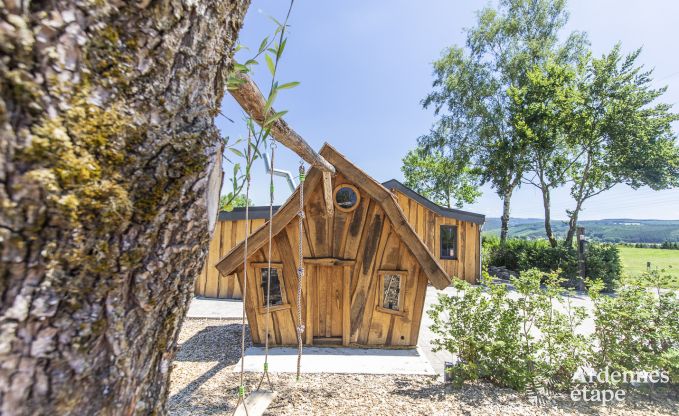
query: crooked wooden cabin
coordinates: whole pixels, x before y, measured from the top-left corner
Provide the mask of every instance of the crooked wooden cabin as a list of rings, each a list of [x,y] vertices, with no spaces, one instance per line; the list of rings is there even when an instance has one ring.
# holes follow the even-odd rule
[[[428,283],[440,289],[445,288],[455,276],[474,283],[480,275],[480,230],[485,218],[481,215],[439,207],[396,181],[380,184],[359,169],[327,143],[319,153],[336,167],[337,174],[328,181],[315,167],[310,170],[304,183],[305,209],[303,248],[305,274],[302,290],[302,320],[305,327],[304,340],[307,345],[416,346]],[[270,345],[296,345],[296,303],[298,251],[298,189],[273,217],[271,289],[271,319]],[[208,264],[197,282],[196,294],[206,294],[209,286],[211,296],[239,295],[243,283],[243,268],[245,221],[241,209],[223,215],[211,244]],[[253,232],[249,238],[246,311],[254,344],[262,344],[265,336],[268,233],[268,208],[255,207],[250,210]],[[217,277],[209,262],[224,252],[216,267],[223,277]]]
[[[483,215],[439,206],[394,179],[381,184],[394,194],[409,223],[424,242],[429,250],[437,256],[437,260],[450,278],[459,278],[475,284],[480,276],[480,232],[485,219]],[[241,299],[242,295],[240,285],[234,274],[222,276],[214,265],[235,246],[243,240],[245,235],[245,208],[236,208],[230,212],[221,212],[210,243],[204,266],[195,283],[195,295],[208,298],[233,299]],[[249,207],[250,230],[253,232],[265,224],[269,216],[269,206]],[[278,211],[279,206],[274,206],[274,213]]]

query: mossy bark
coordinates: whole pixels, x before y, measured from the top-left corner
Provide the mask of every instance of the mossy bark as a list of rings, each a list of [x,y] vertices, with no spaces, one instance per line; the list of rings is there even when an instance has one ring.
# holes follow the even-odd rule
[[[0,9],[0,415],[163,414],[177,334],[193,290],[193,281],[204,259],[209,234],[207,193],[220,165],[222,142],[213,120],[219,108],[236,37],[249,1],[161,0],[130,2],[67,0],[57,2],[3,0]]]

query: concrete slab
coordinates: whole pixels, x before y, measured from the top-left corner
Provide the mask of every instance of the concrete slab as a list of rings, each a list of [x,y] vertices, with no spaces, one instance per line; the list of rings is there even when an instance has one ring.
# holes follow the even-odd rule
[[[422,375],[435,375],[436,373],[423,353],[418,349],[399,350],[387,349],[371,349],[328,347],[304,347],[301,368],[302,373],[332,373],[355,374],[389,374]],[[297,348],[277,347],[269,349],[269,371],[281,373],[295,373],[297,364]],[[264,359],[264,349],[260,347],[251,347],[246,350],[244,366],[246,372],[262,372]],[[240,372],[241,365],[240,361],[233,368],[233,372]]]
[[[390,350],[331,348],[310,347],[305,349],[305,356],[309,354],[310,358],[303,358],[304,367],[311,369],[319,369],[323,371],[303,371],[312,372],[328,372],[349,373],[357,371],[367,366],[366,373],[379,374],[431,374],[426,372],[420,373],[414,373],[408,372],[400,373],[396,371],[414,371],[425,361],[428,367],[426,371],[431,371],[442,376],[445,361],[453,361],[453,356],[446,351],[433,352],[432,343],[433,335],[429,329],[432,322],[426,312],[437,300],[438,294],[456,295],[456,290],[450,287],[440,291],[430,286],[427,290],[425,301],[425,312],[420,329],[418,344],[418,350]],[[188,314],[188,318],[211,318],[232,319],[241,317],[242,309],[242,302],[238,300],[223,300],[200,298],[193,298]],[[286,353],[284,348],[276,348],[281,356],[279,367],[286,370],[282,372],[296,372],[296,349],[292,349]],[[263,355],[252,352],[246,360],[247,371],[261,371],[263,362]],[[590,298],[582,293],[571,298],[572,306],[584,306],[591,315],[592,304]],[[592,333],[594,328],[593,320],[589,316],[578,330],[585,335]],[[394,364],[388,363],[389,357],[397,353],[412,352],[417,351],[418,357],[401,356]],[[519,297],[517,293],[510,288],[509,296],[513,298]],[[356,351],[373,351],[372,356],[367,353],[359,353]],[[372,361],[366,357],[373,357],[376,361]],[[345,357],[355,357],[345,361]],[[349,366],[344,363],[356,363]],[[364,357],[363,361],[357,357]],[[385,353],[376,353],[380,351]]]
[[[420,328],[418,339],[418,346],[422,351],[438,376],[443,376],[444,365],[446,361],[453,361],[453,355],[445,350],[434,352],[432,344],[433,334],[429,328],[433,322],[427,312],[433,304],[437,302],[438,294],[443,293],[450,295],[453,288],[447,288],[440,291],[429,285],[425,297],[425,303],[424,312]]]
[[[210,318],[217,319],[240,318],[242,317],[242,301],[238,300],[220,299],[211,299],[198,297],[194,297],[192,300],[187,313],[187,318]]]

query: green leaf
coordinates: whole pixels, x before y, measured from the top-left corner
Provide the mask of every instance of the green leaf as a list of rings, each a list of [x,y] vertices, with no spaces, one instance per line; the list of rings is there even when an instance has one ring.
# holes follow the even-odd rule
[[[277,49],[277,57],[279,60],[282,55],[287,42],[287,38],[284,38],[281,43],[279,47]]]
[[[241,87],[245,81],[242,78],[232,76],[227,79],[227,85],[226,85],[228,90],[235,90]]]
[[[266,120],[263,125],[266,127],[267,126],[268,126],[274,122],[279,119],[289,111],[286,110],[285,110],[278,112],[274,113],[271,117]]]
[[[269,97],[265,105],[264,112],[264,114],[268,114],[269,110],[270,110],[277,95],[277,90],[274,89],[269,96]]]
[[[294,81],[296,82],[289,82],[278,86],[277,88],[278,90],[289,89],[293,88],[301,84],[298,82]]]
[[[261,54],[265,50],[268,43],[269,38],[268,36],[264,38],[260,44],[258,51],[258,54]]]
[[[265,57],[268,69],[273,77],[275,74],[275,66],[273,61],[270,55],[266,54]]]
[[[254,143],[252,143],[250,144],[252,151],[253,157],[252,161],[257,160],[261,155],[259,147]]]
[[[242,64],[238,63],[234,63],[234,69],[239,72],[247,72],[249,71],[248,67]]]
[[[239,150],[235,148],[231,147],[228,149],[236,155],[240,157],[244,157],[243,153]]]

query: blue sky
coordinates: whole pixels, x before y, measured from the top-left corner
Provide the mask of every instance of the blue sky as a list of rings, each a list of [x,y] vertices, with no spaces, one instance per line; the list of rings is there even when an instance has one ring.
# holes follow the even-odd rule
[[[402,179],[401,160],[408,150],[415,146],[417,137],[427,132],[433,121],[433,112],[421,108],[420,101],[431,90],[431,64],[446,46],[464,43],[463,29],[474,25],[476,11],[493,2],[468,0],[446,1],[358,1],[324,2],[296,0],[290,20],[289,37],[284,56],[279,68],[279,81],[301,81],[297,88],[281,92],[276,103],[277,110],[289,110],[285,120],[317,150],[327,141],[377,180]],[[669,85],[664,101],[679,105],[679,55],[677,51],[679,2],[672,0],[571,0],[568,6],[571,15],[566,31],[581,30],[588,32],[592,50],[598,55],[608,51],[620,40],[625,52],[643,46],[640,62],[655,70],[656,86]],[[581,219],[626,218],[679,219],[679,189],[656,191],[619,186],[585,203]],[[261,40],[276,28],[268,16],[283,20],[288,3],[282,0],[254,0],[248,12],[240,38],[242,44],[255,51]],[[535,188],[523,186],[512,200],[512,217],[542,217],[541,197]],[[226,94],[221,110],[236,122],[231,123],[218,116],[217,124],[225,136],[238,137],[244,135],[243,113],[230,96]],[[483,187],[483,196],[475,203],[463,208],[495,217],[501,214],[501,202],[490,188]],[[262,163],[258,163],[253,172],[252,200],[258,205],[268,204],[268,180]],[[565,209],[574,206],[566,188],[554,191],[552,216],[557,219],[566,218]],[[278,146],[277,167],[294,171],[298,168],[299,158],[287,149]],[[277,179],[276,204],[282,203],[290,193],[284,180]],[[267,70],[262,66],[257,68],[254,77],[261,87],[268,85]],[[253,51],[241,51],[238,56],[243,59],[251,55]]]

